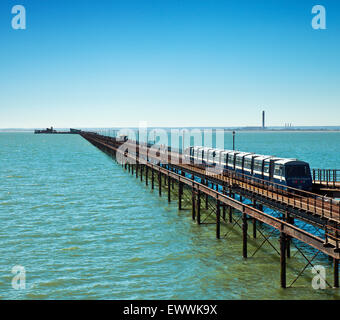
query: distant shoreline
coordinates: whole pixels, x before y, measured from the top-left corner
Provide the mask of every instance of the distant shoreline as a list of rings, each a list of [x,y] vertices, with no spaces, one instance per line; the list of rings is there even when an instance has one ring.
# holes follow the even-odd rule
[[[149,127],[149,129],[163,129],[167,130],[172,129],[218,129],[225,129],[225,132],[230,132],[234,131],[236,132],[259,133],[264,133],[269,132],[267,133],[280,132],[296,132],[294,133],[303,132],[316,132],[320,133],[325,132],[323,133],[332,132],[340,132],[340,128],[324,128],[320,129],[316,128],[315,129],[311,128],[284,129],[274,128],[266,129],[264,130],[260,129],[238,128],[234,128],[212,127]],[[0,129],[0,133],[34,133],[35,129]],[[130,129],[135,130],[139,128],[135,127],[120,127],[114,128],[78,128],[81,129],[85,129],[89,131],[104,130],[111,130]],[[65,128],[56,128],[56,130],[65,130]]]

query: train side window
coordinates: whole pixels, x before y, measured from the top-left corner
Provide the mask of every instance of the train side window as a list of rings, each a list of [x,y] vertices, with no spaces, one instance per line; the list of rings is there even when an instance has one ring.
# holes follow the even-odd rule
[[[234,161],[234,156],[232,155],[230,155],[228,160],[228,164],[231,165],[233,165]]]
[[[241,168],[242,164],[242,157],[236,157],[236,166],[240,166]]]
[[[244,168],[251,169],[251,160],[249,159],[245,159],[244,164]]]
[[[278,176],[281,176],[282,174],[282,165],[275,165],[274,170],[274,174]]]
[[[264,171],[265,173],[269,173],[270,162],[269,164],[269,162],[265,162],[264,165]]]
[[[261,161],[257,160],[255,160],[254,163],[254,170],[257,171],[261,171],[262,169]]]
[[[285,166],[281,166],[281,175],[284,176],[285,176]]]

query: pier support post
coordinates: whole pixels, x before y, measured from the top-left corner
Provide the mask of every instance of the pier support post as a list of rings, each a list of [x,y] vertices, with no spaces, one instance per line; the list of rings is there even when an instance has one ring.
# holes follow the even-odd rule
[[[163,195],[162,194],[162,190],[161,187],[162,185],[161,172],[158,173],[158,177],[159,191],[159,196]]]
[[[233,221],[232,217],[233,211],[233,209],[230,205],[229,207],[229,211],[228,209],[229,213],[229,223],[232,223]],[[234,198],[235,200],[235,195],[232,193],[230,189],[229,190],[229,197]]]
[[[291,249],[291,244],[292,238],[290,236],[286,235],[286,250],[287,258],[290,258],[291,256],[291,252],[290,247]],[[289,216],[289,214],[287,214],[287,222],[291,224],[294,224],[294,218]]]
[[[223,204],[222,214],[222,218],[225,222],[226,214],[226,206],[227,205]],[[226,194],[226,189],[224,183],[223,186],[223,194]]]
[[[148,184],[148,166],[146,166],[145,171],[145,175],[146,187]]]
[[[261,204],[259,204],[257,205],[258,209],[259,210],[263,212],[263,205]],[[261,221],[259,221],[259,224],[261,225],[264,223]]]
[[[242,222],[243,240],[243,258],[247,258],[247,231],[248,227],[247,222],[247,216],[243,207],[242,218]]]
[[[221,201],[217,200],[216,213],[216,238],[219,239],[220,239],[220,202]]]
[[[209,197],[208,199],[208,194],[206,194],[205,197],[205,209],[208,210],[208,203]]]
[[[136,178],[138,178],[138,173],[139,165],[137,161],[136,166]]]
[[[171,188],[171,179],[169,174],[168,177],[168,182],[167,180],[168,184],[167,182],[168,192],[168,202],[171,202],[171,192],[170,194]]]
[[[280,235],[280,282],[281,288],[286,288],[286,234],[283,232],[281,232]]]
[[[143,181],[143,167],[144,167],[142,163],[140,166],[140,181]]]
[[[198,191],[197,196],[197,224],[201,224],[201,218],[200,220],[201,216],[200,214],[201,208],[201,198],[200,200],[201,193],[202,192]]]
[[[182,208],[182,200],[183,186],[182,182],[179,181],[178,186],[178,209],[181,210]]]
[[[333,261],[334,277],[334,286],[335,288],[339,288],[339,259],[335,259],[334,257]]]
[[[253,225],[253,237],[255,240],[257,236],[257,232],[256,227],[257,227],[256,223],[256,219],[254,218],[252,219]],[[257,208],[257,205],[256,200],[253,200],[253,207],[256,208]]]
[[[154,189],[154,169],[150,169],[152,170],[151,180],[152,190]]]
[[[192,187],[192,220],[195,220],[196,216],[195,203],[196,199],[194,187]]]

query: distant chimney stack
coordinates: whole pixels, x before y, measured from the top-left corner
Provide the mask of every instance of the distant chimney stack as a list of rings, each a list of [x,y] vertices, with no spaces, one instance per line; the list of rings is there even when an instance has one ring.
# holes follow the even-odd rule
[[[262,111],[262,129],[265,129],[265,111]]]

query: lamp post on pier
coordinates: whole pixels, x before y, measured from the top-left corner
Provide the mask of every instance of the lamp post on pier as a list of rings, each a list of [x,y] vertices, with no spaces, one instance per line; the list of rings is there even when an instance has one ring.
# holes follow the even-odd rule
[[[235,149],[235,131],[232,132],[233,138],[233,152]]]

